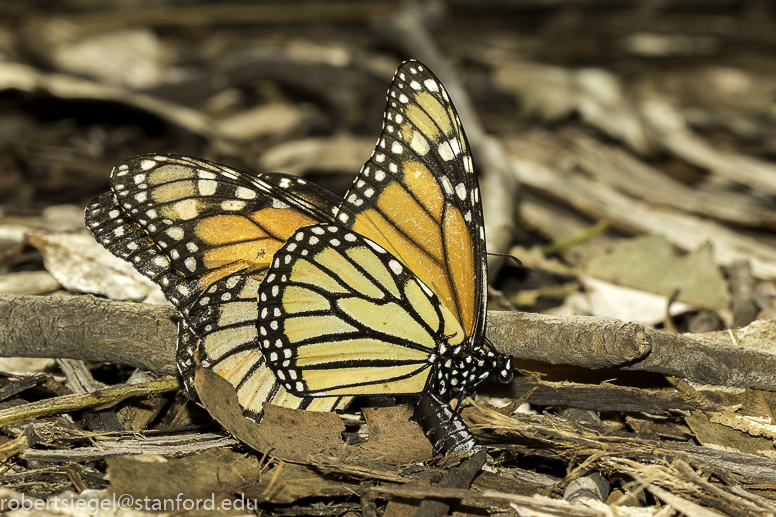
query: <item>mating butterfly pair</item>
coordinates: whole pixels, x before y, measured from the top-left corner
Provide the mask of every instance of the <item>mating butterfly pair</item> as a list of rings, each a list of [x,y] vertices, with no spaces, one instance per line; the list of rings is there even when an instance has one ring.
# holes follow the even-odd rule
[[[482,211],[471,155],[458,115],[444,87],[424,65],[410,60],[399,67],[390,86],[382,133],[372,154],[343,200],[312,184],[284,174],[249,175],[205,160],[161,155],[136,156],[116,166],[111,177],[112,192],[98,197],[86,208],[86,224],[100,243],[158,284],[181,314],[177,362],[188,391],[193,397],[193,372],[197,362],[229,380],[247,417],[260,419],[264,402],[300,409],[331,411],[346,406],[354,396],[431,393],[436,396],[461,398],[492,377],[508,383],[512,376],[510,359],[496,352],[484,338],[487,269]]]

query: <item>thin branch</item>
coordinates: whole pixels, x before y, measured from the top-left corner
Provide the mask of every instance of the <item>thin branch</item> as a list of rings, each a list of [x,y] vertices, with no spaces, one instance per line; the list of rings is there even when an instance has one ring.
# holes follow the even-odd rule
[[[118,386],[109,388],[91,393],[67,395],[45,399],[35,402],[24,404],[0,411],[0,427],[47,416],[89,408],[104,408],[117,403],[129,397],[174,391],[182,389],[182,385],[179,379],[174,377],[166,377],[161,379],[142,384]]]
[[[559,317],[528,313],[489,311],[487,336],[497,349],[520,360],[534,360],[551,364],[563,364],[587,368],[620,367],[623,371],[640,370],[670,375],[702,383],[776,390],[776,355],[757,342],[756,337],[774,334],[769,321],[758,321],[737,331],[740,346],[733,345],[726,333],[694,334],[673,334],[610,318],[577,316]],[[62,298],[25,296],[18,297],[2,296],[0,300],[0,356],[68,358],[124,364],[166,374],[175,373],[174,351],[177,338],[174,308],[112,301],[89,296]]]

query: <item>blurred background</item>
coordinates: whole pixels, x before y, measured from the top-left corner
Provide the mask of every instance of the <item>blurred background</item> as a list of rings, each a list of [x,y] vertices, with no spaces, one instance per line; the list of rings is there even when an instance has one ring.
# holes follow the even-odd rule
[[[379,136],[386,91],[396,66],[409,57],[424,61],[450,90],[470,139],[481,182],[490,250],[519,256],[525,268],[503,260],[491,263],[491,309],[517,309],[550,313],[606,315],[672,330],[711,331],[773,316],[776,287],[776,22],[773,4],[765,0],[648,0],[344,1],[210,2],[151,0],[126,2],[5,0],[0,3],[0,294],[89,292],[138,301],[152,296],[144,288],[118,294],[82,279],[84,266],[107,272],[109,256],[94,257],[83,224],[83,208],[90,199],[107,190],[110,170],[118,161],[140,153],[173,153],[217,161],[250,172],[276,171],[301,175],[342,196]]]

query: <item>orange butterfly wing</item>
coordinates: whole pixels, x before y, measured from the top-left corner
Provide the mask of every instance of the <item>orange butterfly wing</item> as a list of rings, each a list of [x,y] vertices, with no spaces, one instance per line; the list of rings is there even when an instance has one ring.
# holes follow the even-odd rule
[[[484,332],[487,289],[487,268],[483,219],[478,187],[468,143],[454,106],[442,84],[425,66],[415,61],[407,61],[399,67],[390,86],[382,133],[372,155],[354,181],[336,215],[336,222],[376,242],[398,258],[434,292],[458,319],[466,334],[469,349],[477,348]]]

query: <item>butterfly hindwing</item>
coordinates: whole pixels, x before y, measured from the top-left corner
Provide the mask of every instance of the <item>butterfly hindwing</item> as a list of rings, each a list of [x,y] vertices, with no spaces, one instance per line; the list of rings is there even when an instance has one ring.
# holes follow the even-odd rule
[[[87,226],[101,244],[159,285],[167,298],[181,313],[176,361],[188,391],[193,396],[193,376],[196,363],[200,362],[229,380],[237,388],[239,400],[247,416],[260,418],[263,401],[296,408],[328,411],[346,404],[349,399],[298,397],[289,394],[277,382],[256,345],[256,291],[274,254],[288,237],[302,225],[330,220],[340,198],[325,190],[295,177],[281,174],[250,175],[203,160],[175,156],[145,155],[129,159],[115,167],[111,178],[112,192],[98,197],[87,206],[85,217]]]
[[[211,370],[229,381],[236,389],[238,400],[248,416],[258,421],[261,415],[262,404],[266,402],[287,407],[320,411],[330,411],[345,406],[350,399],[339,397],[316,398],[294,396],[278,383],[260,351],[256,328],[256,321],[258,316],[257,295],[260,282],[249,275],[235,274],[211,284],[188,311],[187,321],[193,334],[201,337],[196,347],[197,357],[202,366]],[[187,354],[179,342],[179,360]]]
[[[467,335],[467,348],[476,348],[484,330],[487,270],[481,203],[470,150],[458,116],[444,86],[425,66],[415,61],[407,61],[399,67],[390,86],[382,133],[372,155],[357,177],[337,213],[337,223],[375,241],[399,259],[427,284],[459,320]]]
[[[382,247],[352,231],[333,225],[316,225],[300,229],[277,253],[271,270],[259,289],[259,338],[265,356],[281,384],[294,393],[314,396],[412,394],[423,391],[439,354],[439,343],[461,344],[463,332],[455,317],[418,278]]]

